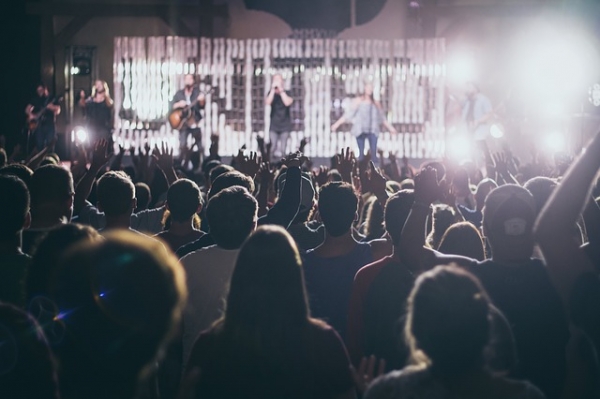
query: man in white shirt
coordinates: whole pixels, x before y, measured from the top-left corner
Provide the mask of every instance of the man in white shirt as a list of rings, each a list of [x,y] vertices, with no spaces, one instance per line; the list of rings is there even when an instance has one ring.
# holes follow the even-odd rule
[[[247,189],[240,186],[234,186],[221,191],[209,200],[207,208],[207,219],[211,234],[217,244],[190,253],[182,258],[181,262],[186,272],[187,284],[189,293],[187,306],[184,312],[183,323],[183,361],[185,366],[194,342],[201,331],[208,329],[217,320],[221,317],[225,308],[225,301],[230,280],[236,262],[239,249],[245,240],[256,229],[258,206],[257,202]]]

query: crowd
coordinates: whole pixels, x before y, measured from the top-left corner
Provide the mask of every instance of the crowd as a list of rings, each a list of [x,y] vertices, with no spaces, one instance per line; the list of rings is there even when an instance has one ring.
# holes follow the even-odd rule
[[[332,158],[330,166],[316,166],[303,155],[304,139],[300,149],[271,164],[270,147],[259,139],[256,152],[242,150],[225,163],[219,154],[219,136],[213,136],[210,153],[199,166],[200,173],[184,168],[167,147],[119,149],[114,154],[108,140],[96,141],[90,160],[81,150],[68,167],[48,147],[25,160],[13,159],[0,148],[0,396],[4,398],[128,399],[249,398],[536,398],[600,398],[600,183],[600,132],[568,164],[548,162],[538,157],[522,161],[509,152],[483,155],[484,164],[451,162],[448,158],[424,163],[417,169],[391,155],[357,159],[348,147]]]

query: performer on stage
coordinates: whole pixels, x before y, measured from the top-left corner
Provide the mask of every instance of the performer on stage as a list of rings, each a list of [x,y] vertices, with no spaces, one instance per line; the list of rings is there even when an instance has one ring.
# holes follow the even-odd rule
[[[269,139],[271,144],[272,155],[277,158],[285,157],[287,142],[292,126],[290,112],[290,108],[294,100],[287,93],[284,88],[283,76],[280,74],[275,74],[272,79],[271,88],[265,100],[265,104],[271,106],[270,117]]]
[[[344,123],[349,122],[353,123],[352,132],[356,138],[359,151],[359,160],[363,159],[365,155],[365,141],[369,141],[369,146],[371,158],[375,165],[379,165],[377,146],[379,132],[382,124],[393,134],[397,133],[396,129],[387,121],[381,106],[373,97],[373,87],[371,83],[366,83],[364,87],[364,92],[354,100],[352,104],[343,116],[330,127],[333,133]]]
[[[92,89],[91,96],[85,102],[85,106],[84,111],[86,128],[88,132],[89,136],[88,144],[92,147],[96,141],[102,139],[108,140],[109,144],[109,149],[113,150],[113,139],[112,135],[114,114],[113,111],[113,101],[110,96],[108,85],[104,80],[96,80]]]
[[[493,114],[493,110],[491,102],[488,97],[482,94],[477,84],[473,82],[468,82],[467,87],[466,96],[467,98],[463,106],[462,113],[462,121],[466,126],[471,137],[476,141],[484,141],[488,137],[490,129],[489,121]]]
[[[61,112],[61,108],[56,99],[50,97],[48,86],[44,83],[39,83],[36,89],[36,95],[31,99],[26,107],[25,112],[27,116],[27,124],[28,130],[26,139],[27,141],[25,147],[27,152],[31,151],[34,145],[39,151],[49,144],[54,140],[56,133],[55,122],[56,124],[56,116]]]
[[[202,153],[201,138],[201,132],[199,124],[202,117],[201,110],[204,106],[205,102],[205,96],[195,84],[195,79],[193,74],[186,74],[184,77],[184,88],[176,92],[171,102],[171,109],[183,108],[187,106],[191,106],[191,116],[179,130],[180,155],[187,153],[187,144],[188,136],[191,135],[198,144],[200,153]]]

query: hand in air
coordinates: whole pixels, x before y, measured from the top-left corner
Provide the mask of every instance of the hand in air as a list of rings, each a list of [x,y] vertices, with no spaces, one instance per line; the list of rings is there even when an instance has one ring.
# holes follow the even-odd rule
[[[377,360],[373,354],[369,358],[365,357],[362,358],[358,371],[352,366],[350,366],[355,385],[359,392],[364,393],[374,379],[384,374],[386,363],[385,359]],[[376,363],[379,363],[376,371],[375,369]]]
[[[414,181],[415,188],[414,189],[415,203],[430,204],[442,197],[442,189],[438,183],[437,178],[437,173],[435,169],[431,167],[422,170],[415,176]]]

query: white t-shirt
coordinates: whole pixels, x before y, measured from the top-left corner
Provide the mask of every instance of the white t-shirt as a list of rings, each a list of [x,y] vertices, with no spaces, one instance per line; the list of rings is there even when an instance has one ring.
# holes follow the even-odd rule
[[[188,299],[183,318],[183,360],[185,365],[195,341],[200,333],[208,328],[223,315],[224,307],[230,281],[240,249],[226,250],[214,245],[193,252],[183,257],[180,261],[185,270],[188,292]]]

